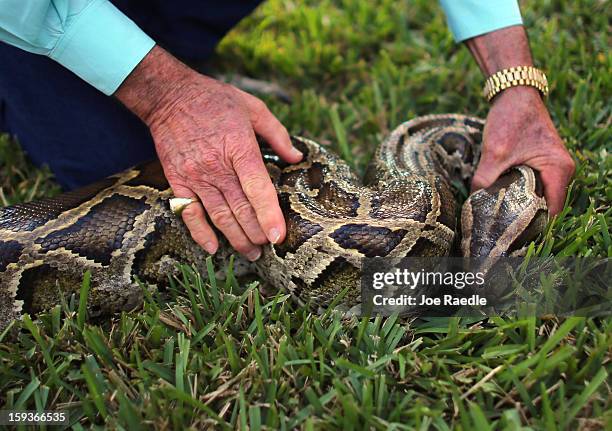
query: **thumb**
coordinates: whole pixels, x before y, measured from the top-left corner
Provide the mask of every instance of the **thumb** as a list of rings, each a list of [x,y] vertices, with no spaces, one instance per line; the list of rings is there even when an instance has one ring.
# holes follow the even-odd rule
[[[262,137],[279,156],[286,161],[292,163],[297,163],[302,159],[303,155],[298,149],[294,147],[286,129],[267,107],[265,103],[259,99],[241,90],[238,90],[247,106],[253,128],[256,134]]]
[[[481,159],[481,160],[472,179],[471,190],[473,192],[479,189],[486,188],[492,185],[506,169],[506,166],[498,162],[492,162],[486,159]]]

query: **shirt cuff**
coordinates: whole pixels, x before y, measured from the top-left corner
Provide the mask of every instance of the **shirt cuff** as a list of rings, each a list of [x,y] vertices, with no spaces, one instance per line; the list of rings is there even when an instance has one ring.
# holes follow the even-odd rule
[[[113,94],[123,81],[154,46],[155,42],[132,21],[107,0],[94,0],[80,13],[75,17],[72,23],[66,28],[63,36],[49,55],[53,59],[102,92],[107,95]]]
[[[519,25],[523,24],[517,0],[439,0],[446,14],[448,23],[455,40],[458,42],[503,28],[515,25]]]

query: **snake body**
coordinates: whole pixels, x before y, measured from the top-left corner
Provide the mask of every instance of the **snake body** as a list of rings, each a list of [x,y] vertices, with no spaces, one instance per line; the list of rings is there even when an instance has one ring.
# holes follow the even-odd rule
[[[462,207],[461,242],[457,220],[458,206],[452,183],[468,185],[478,156],[484,121],[473,117],[448,114],[418,117],[399,126],[378,147],[362,182],[345,162],[313,141],[299,137],[292,138],[294,145],[306,155],[299,164],[285,164],[264,145],[262,152],[287,223],[287,238],[282,244],[265,246],[263,255],[252,268],[270,285],[288,290],[298,301],[325,307],[341,291],[349,287],[344,300],[349,306],[359,302],[362,259],[368,257],[447,256],[458,243],[464,256],[504,256],[534,239],[543,229],[547,216],[546,205],[535,173],[525,165],[513,168],[489,188],[472,194]],[[171,212],[168,201],[173,195],[157,160],[133,168],[78,190],[50,198],[0,209],[0,330],[23,312],[37,313],[60,302],[61,294],[78,292],[85,270],[92,272],[87,312],[93,316],[134,308],[142,302],[142,290],[135,278],[157,287],[165,284],[180,261],[205,271],[206,254],[192,239],[182,221]]]

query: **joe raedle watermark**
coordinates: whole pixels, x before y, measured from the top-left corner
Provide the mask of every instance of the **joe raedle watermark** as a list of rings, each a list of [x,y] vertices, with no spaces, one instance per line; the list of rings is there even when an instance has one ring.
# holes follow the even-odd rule
[[[548,314],[593,316],[608,315],[612,312],[612,296],[610,292],[612,265],[610,259],[594,258],[550,258],[500,257],[494,258],[415,257],[400,259],[371,258],[363,260],[362,295],[361,313],[366,315],[441,316],[493,316],[523,313],[527,310],[538,315]]]
[[[382,307],[393,306],[487,306],[487,298],[476,293],[466,296],[453,291],[453,289],[460,292],[467,287],[483,286],[485,282],[485,271],[469,272],[461,271],[453,272],[421,269],[415,272],[406,268],[396,268],[389,272],[381,271],[372,273],[372,287],[374,291],[371,304]],[[440,294],[439,286],[446,286],[448,293]],[[397,295],[388,295],[399,291],[408,291]],[[422,288],[429,288],[429,294]],[[395,289],[390,289],[391,285]]]

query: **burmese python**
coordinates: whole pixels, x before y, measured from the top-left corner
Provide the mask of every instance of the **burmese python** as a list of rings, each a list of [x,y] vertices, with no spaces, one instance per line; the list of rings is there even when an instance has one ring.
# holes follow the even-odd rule
[[[453,194],[452,181],[468,184],[478,157],[484,121],[476,118],[450,114],[419,117],[400,125],[377,149],[363,181],[359,180],[346,163],[314,142],[300,137],[292,138],[294,145],[305,154],[303,161],[293,165],[285,164],[264,145],[262,151],[287,223],[287,238],[281,245],[267,246],[254,268],[269,284],[287,289],[300,301],[325,306],[343,288],[351,286],[345,300],[349,305],[360,300],[360,262],[363,257],[446,256],[457,243],[457,202]],[[169,210],[168,199],[173,195],[156,160],[128,170],[78,190],[55,197],[0,209],[0,329],[24,311],[35,312],[59,303],[59,286],[65,294],[78,290],[85,270],[91,270],[91,287],[88,305],[91,316],[133,308],[142,301],[142,288],[134,281],[135,277],[152,285],[163,285],[180,261],[202,268],[206,254],[192,240],[181,220]],[[461,253],[467,256],[499,256],[507,254],[531,241],[542,229],[547,217],[545,202],[534,172],[529,168],[521,166],[508,171],[490,188],[472,194],[463,207]]]

